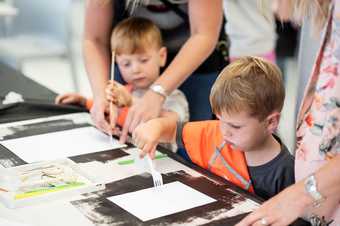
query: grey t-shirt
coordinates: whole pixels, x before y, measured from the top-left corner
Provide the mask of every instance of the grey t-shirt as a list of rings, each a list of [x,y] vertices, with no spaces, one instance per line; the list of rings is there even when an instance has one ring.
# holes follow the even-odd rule
[[[279,141],[281,145],[281,152],[272,160],[264,165],[253,167],[248,166],[248,169],[254,190],[257,195],[265,199],[268,199],[281,191],[285,188],[294,183],[295,183],[294,168],[294,158],[289,152],[286,146],[282,143],[278,137],[274,137]]]

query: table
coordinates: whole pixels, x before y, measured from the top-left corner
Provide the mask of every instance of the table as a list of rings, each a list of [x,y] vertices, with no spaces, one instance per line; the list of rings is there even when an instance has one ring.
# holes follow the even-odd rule
[[[34,118],[51,116],[69,113],[80,112],[86,111],[87,110],[76,106],[57,106],[53,104],[54,100],[57,95],[56,93],[25,76],[20,72],[0,62],[0,123],[4,123],[22,120],[32,119]],[[5,97],[11,91],[21,94],[24,98],[25,102],[23,103],[6,106],[2,105],[2,101]]]
[[[113,195],[117,195],[142,189],[152,187],[152,180],[150,174],[146,173],[141,174],[132,168],[125,168],[116,162],[131,154],[135,148],[130,144],[125,148],[69,157],[84,170],[97,176],[97,180],[106,183],[106,190],[83,195],[79,195],[17,209],[8,209],[0,203],[0,217],[34,226],[51,226],[64,225],[85,226],[123,225],[162,225],[183,224],[194,225],[198,224],[221,225],[233,225],[243,218],[248,211],[262,201],[256,197],[238,188],[227,181],[199,167],[185,161],[175,154],[161,147],[157,149],[168,156],[155,161],[156,167],[162,174],[165,183],[179,181],[217,200],[216,202],[167,216],[144,222],[110,202],[106,198]],[[43,100],[49,102],[56,94],[29,79],[23,77],[11,69],[0,64],[0,79],[5,78],[13,87],[9,87],[2,82],[0,86],[0,93],[7,93],[3,90],[18,90],[26,97]],[[0,144],[0,166],[6,167],[24,164],[25,162],[5,148]],[[147,202],[142,204],[147,207]],[[73,109],[68,113],[74,113]],[[13,73],[13,77],[8,76]],[[9,114],[4,114],[5,118]],[[0,127],[5,125],[0,123]],[[14,78],[18,79],[15,83]]]

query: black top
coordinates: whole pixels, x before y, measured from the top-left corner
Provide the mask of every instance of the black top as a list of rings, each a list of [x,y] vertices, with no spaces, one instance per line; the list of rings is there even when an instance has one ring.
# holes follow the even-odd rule
[[[265,199],[268,199],[281,191],[285,188],[294,183],[295,183],[294,166],[294,158],[289,152],[286,146],[281,142],[279,138],[275,136],[276,139],[280,142],[281,146],[281,152],[272,160],[265,164],[260,166],[252,167],[248,166],[248,169],[254,190],[257,195]]]
[[[114,26],[122,20],[130,16],[146,18],[154,22],[161,31],[163,42],[167,49],[167,66],[174,58],[190,36],[190,25],[188,13],[188,2],[175,2],[167,0],[161,0],[156,3],[141,4],[136,8],[130,12],[126,9],[126,1],[120,1],[114,1],[113,8],[114,12],[113,25]],[[219,41],[213,53],[194,71],[199,74],[202,73],[206,73],[217,72],[223,69],[228,63],[227,54],[228,56],[228,40],[225,33],[223,24],[221,27]],[[124,83],[121,78],[117,81]]]

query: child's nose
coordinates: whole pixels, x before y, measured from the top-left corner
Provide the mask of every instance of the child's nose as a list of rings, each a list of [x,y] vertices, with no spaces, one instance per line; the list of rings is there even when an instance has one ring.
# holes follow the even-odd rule
[[[140,65],[137,63],[136,63],[132,65],[132,72],[135,73],[139,73],[140,71]]]

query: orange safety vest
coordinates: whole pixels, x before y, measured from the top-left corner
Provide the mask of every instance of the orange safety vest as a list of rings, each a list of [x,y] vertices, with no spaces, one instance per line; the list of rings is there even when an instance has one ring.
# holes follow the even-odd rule
[[[116,122],[119,126],[123,127],[125,121],[128,113],[129,107],[124,107],[119,109],[119,113],[118,115],[117,122]],[[89,111],[90,110],[93,104],[93,99],[87,99],[86,102],[86,107]],[[127,85],[124,86],[128,89],[129,92],[132,92],[132,85],[127,84]]]
[[[239,150],[233,150],[230,145],[224,143],[221,132],[219,120],[211,120],[210,121],[190,122],[185,124],[182,131],[182,140],[187,153],[192,161],[194,163],[205,169],[207,169],[213,173],[224,178],[242,188],[249,191],[254,192],[251,182],[245,157],[243,152]]]

